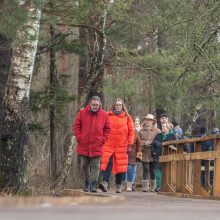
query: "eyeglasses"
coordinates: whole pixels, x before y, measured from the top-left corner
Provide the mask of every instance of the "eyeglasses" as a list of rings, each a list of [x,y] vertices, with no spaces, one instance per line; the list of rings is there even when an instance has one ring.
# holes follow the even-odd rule
[[[99,104],[89,104],[92,106],[99,106]]]

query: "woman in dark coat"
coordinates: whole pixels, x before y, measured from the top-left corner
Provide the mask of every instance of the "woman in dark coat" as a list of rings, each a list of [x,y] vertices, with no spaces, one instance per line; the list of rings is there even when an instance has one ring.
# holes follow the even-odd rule
[[[162,129],[161,133],[157,134],[155,137],[151,146],[151,150],[154,164],[156,181],[156,192],[160,192],[161,191],[161,187],[162,175],[161,165],[159,161],[159,156],[163,155],[162,154],[162,142],[167,141],[176,140],[176,138],[172,130],[173,126],[170,122],[162,124]]]

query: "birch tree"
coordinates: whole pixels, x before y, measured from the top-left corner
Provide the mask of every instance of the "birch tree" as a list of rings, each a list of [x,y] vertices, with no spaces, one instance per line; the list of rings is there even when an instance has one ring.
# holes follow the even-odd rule
[[[19,6],[24,8],[27,14],[27,21],[16,31],[16,37],[12,45],[12,52],[11,65],[3,102],[4,110],[4,114],[2,130],[1,132],[5,150],[2,164],[4,164],[3,172],[4,174],[4,183],[17,188],[25,189],[26,183],[25,171],[27,142],[27,130],[26,115],[32,76],[38,41],[41,15],[41,4],[35,4],[34,2],[19,0]]]

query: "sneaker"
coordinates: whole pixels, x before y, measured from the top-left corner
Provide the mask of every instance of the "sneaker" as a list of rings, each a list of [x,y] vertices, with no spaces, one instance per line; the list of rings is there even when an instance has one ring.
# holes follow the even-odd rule
[[[121,184],[116,184],[116,193],[121,193],[122,189],[121,191]]]
[[[157,187],[155,190],[155,192],[161,192],[161,188]]]
[[[99,189],[103,192],[107,192],[108,188],[108,183],[105,181],[101,182],[99,185]]]

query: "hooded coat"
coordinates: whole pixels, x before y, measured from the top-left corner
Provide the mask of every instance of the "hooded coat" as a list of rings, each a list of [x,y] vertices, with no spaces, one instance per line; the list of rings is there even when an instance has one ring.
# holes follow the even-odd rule
[[[111,128],[110,129],[110,124],[107,112],[106,112],[100,107],[98,111],[96,112],[91,112],[90,109],[90,105],[86,105],[88,106],[84,109],[80,110],[73,125],[73,132],[76,137],[78,144],[76,150],[78,154],[90,157],[102,156],[103,144],[107,141]]]
[[[132,119],[130,116],[126,116],[125,112],[120,113],[122,114],[117,115],[110,111],[109,114],[109,118],[111,127],[111,131],[108,139],[106,143],[104,144],[103,149],[103,153],[101,161],[101,170],[104,171],[106,170],[110,157],[113,155],[113,164],[112,173],[114,174],[127,172],[128,164],[128,156],[126,152],[127,151],[127,147],[128,145],[132,145],[134,143],[134,139],[135,133],[134,124]]]

